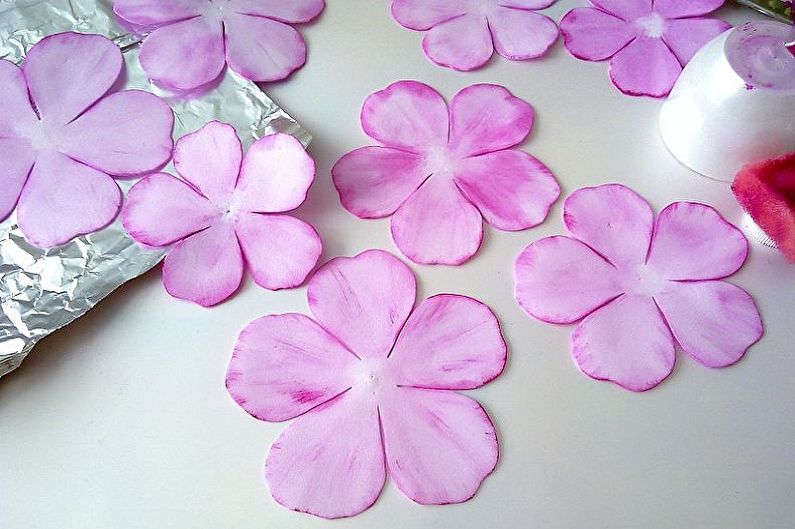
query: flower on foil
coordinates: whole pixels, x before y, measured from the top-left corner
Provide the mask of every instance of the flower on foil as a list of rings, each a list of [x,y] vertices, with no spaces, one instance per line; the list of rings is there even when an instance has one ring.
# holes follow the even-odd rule
[[[269,135],[253,143],[244,158],[238,135],[231,125],[214,121],[197,131],[179,139],[174,149],[174,167],[183,180],[164,173],[157,173],[142,180],[130,189],[122,215],[123,224],[131,236],[140,243],[155,247],[173,246],[165,258],[163,276],[165,288],[174,297],[192,301],[203,306],[212,306],[225,300],[239,288],[246,264],[258,286],[272,290],[291,288],[302,284],[320,256],[322,247],[320,239],[313,227],[302,221],[281,213],[295,209],[304,202],[308,190],[314,179],[314,163],[297,139],[285,134]]]
[[[709,367],[725,367],[738,361],[763,334],[762,322],[754,301],[743,289],[721,280],[737,271],[747,258],[748,244],[741,232],[721,218],[713,208],[702,204],[679,202],[667,206],[655,221],[651,207],[639,195],[619,184],[577,190],[564,203],[564,221],[572,237],[558,236],[535,241],[522,251],[515,263],[516,299],[527,314],[549,323],[564,324],[580,321],[571,338],[572,351],[576,364],[586,374],[598,380],[607,380],[633,391],[645,391],[657,385],[671,373],[675,360],[675,342],[699,363]]]
[[[503,372],[507,350],[496,318],[487,306],[469,297],[445,294],[429,297],[415,308],[416,282],[410,268],[385,251],[369,250],[353,258],[336,258],[323,267],[309,280],[308,299],[314,320],[300,314],[271,315],[255,320],[241,333],[227,372],[226,385],[235,402],[257,419],[276,423],[297,417],[273,444],[265,463],[265,476],[274,499],[285,507],[327,518],[353,516],[372,506],[382,491],[387,473],[403,493],[420,504],[446,504],[468,501],[495,467],[498,457],[498,440],[490,418],[478,402],[454,391],[479,388]]]
[[[543,164],[527,153],[512,149],[527,137],[533,124],[533,108],[500,86],[481,84],[464,88],[451,100],[449,112],[443,97],[429,86],[413,81],[400,81],[368,97],[362,109],[361,121],[365,134],[384,145],[359,148],[343,156],[332,169],[333,180],[345,208],[360,218],[380,218],[392,215],[391,225],[394,241],[403,253],[414,262],[429,264],[460,264],[471,258],[480,247],[483,233],[482,218],[498,229],[512,231],[527,229],[542,222],[559,195],[559,186],[550,172]]]
[[[525,60],[542,56],[558,38],[557,24],[549,18],[536,12],[553,4],[557,0],[392,0],[392,16],[404,27],[418,31],[427,31],[422,44],[425,53],[435,64],[463,71],[477,69],[488,62],[496,49],[498,54],[510,60]]]
[[[120,50],[107,37],[62,32],[45,38],[31,48],[21,68],[6,60],[0,60],[0,85],[3,103],[0,117],[0,220],[6,219],[16,207],[18,225],[29,242],[45,249],[68,242],[77,236],[94,232],[107,226],[116,218],[121,204],[121,191],[111,175],[121,177],[135,176],[155,170],[168,161],[172,148],[173,113],[165,103],[153,94],[132,90],[109,93],[122,72],[123,62]]]
[[[627,95],[661,97],[666,96],[672,89],[683,68],[701,47],[731,26],[722,21],[703,16],[721,7],[725,0],[589,0],[593,7],[575,8],[565,15],[560,26],[566,48],[577,58],[590,61],[610,60],[610,77],[616,87]]]
[[[151,79],[160,85],[179,90],[191,90],[211,82],[219,76],[226,65],[245,78],[259,82],[282,80],[304,65],[306,58],[306,46],[301,34],[289,24],[309,22],[321,13],[325,5],[323,0],[114,0],[114,10],[117,16],[131,24],[155,29],[144,41],[140,54],[141,65]]]

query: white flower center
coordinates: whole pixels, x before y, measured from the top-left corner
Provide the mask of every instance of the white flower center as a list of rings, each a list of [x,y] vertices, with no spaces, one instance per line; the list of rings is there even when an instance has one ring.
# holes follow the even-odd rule
[[[443,146],[430,149],[424,154],[425,166],[425,172],[429,175],[452,175],[455,169],[458,160],[447,146]]]
[[[43,120],[38,120],[29,127],[16,131],[23,137],[28,139],[32,148],[36,151],[59,151],[64,139],[64,127],[61,125],[54,125]]]
[[[353,383],[352,391],[356,391],[361,397],[373,399],[378,399],[396,387],[395,377],[388,358],[365,358],[360,361],[353,364]]]
[[[653,12],[636,20],[635,22],[640,29],[644,32],[645,36],[651,38],[661,38],[665,32],[666,26],[666,19],[656,12]]]
[[[225,9],[229,4],[229,0],[208,0],[209,5],[204,11],[203,15],[210,21],[216,21],[220,22],[223,21]]]
[[[660,293],[664,288],[667,283],[667,280],[646,264],[639,264],[634,269],[626,271],[623,286],[626,292],[640,295],[653,296]]]

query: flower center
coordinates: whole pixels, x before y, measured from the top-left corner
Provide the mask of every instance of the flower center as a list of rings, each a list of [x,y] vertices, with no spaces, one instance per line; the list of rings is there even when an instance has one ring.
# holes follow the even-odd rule
[[[457,164],[457,159],[447,146],[443,146],[430,149],[425,154],[425,172],[430,175],[451,175]]]
[[[623,286],[626,292],[640,295],[653,296],[662,291],[668,281],[646,264],[640,264],[626,273]]]
[[[468,14],[478,14],[486,16],[493,13],[496,9],[500,5],[498,1],[494,0],[470,0],[468,8]]]
[[[391,390],[396,387],[395,378],[390,365],[388,358],[365,358],[360,361],[355,363],[353,367],[354,371],[353,376],[354,384],[352,390],[358,392],[362,397],[373,399],[378,399]]]
[[[661,38],[665,32],[666,26],[666,19],[656,12],[653,12],[636,20],[635,22],[639,28],[643,31],[646,37],[653,38]]]
[[[203,14],[206,17],[211,21],[216,21],[220,22],[223,21],[225,9],[229,5],[229,0],[208,0],[209,6],[205,10]]]
[[[64,139],[63,131],[64,127],[60,125],[55,125],[43,120],[37,120],[31,127],[16,131],[22,136],[27,138],[32,148],[36,151],[57,151],[62,143]]]

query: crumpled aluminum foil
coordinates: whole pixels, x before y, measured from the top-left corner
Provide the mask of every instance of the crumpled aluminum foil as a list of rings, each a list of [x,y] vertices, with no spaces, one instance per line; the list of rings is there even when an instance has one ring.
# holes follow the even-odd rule
[[[164,257],[164,251],[141,248],[126,234],[119,220],[99,232],[79,238],[66,245],[46,251],[28,245],[16,223],[16,217],[13,213],[0,227],[0,377],[18,367],[37,341],[81,316],[123,283],[140,275],[152,268]],[[65,31],[102,34],[112,39],[123,51],[127,70],[125,88],[145,89],[159,95],[171,105],[175,113],[175,138],[196,130],[210,120],[216,119],[233,124],[246,144],[262,136],[275,132],[290,133],[307,146],[311,138],[309,133],[272,101],[254,84],[228,71],[217,86],[204,94],[187,98],[162,91],[148,81],[138,62],[138,45],[141,37],[128,32],[117,23],[112,12],[112,0],[0,0],[0,58],[20,63],[29,49],[44,36]],[[117,180],[125,194],[135,181]],[[124,124],[120,122],[118,134],[125,134]],[[173,173],[171,166],[164,170]]]

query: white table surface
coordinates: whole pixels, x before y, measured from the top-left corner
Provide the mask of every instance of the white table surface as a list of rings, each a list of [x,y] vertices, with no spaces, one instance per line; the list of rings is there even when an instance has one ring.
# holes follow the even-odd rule
[[[545,224],[514,235],[487,229],[484,245],[474,260],[458,268],[414,266],[422,296],[440,292],[464,293],[488,303],[499,316],[510,348],[508,368],[498,380],[469,394],[482,402],[497,425],[502,448],[499,466],[472,501],[456,506],[426,507],[412,503],[388,482],[377,505],[358,517],[332,523],[281,508],[268,495],[261,476],[264,455],[284,425],[256,421],[235,404],[224,389],[224,374],[237,333],[247,322],[264,314],[307,310],[304,288],[271,294],[248,280],[237,297],[210,311],[168,297],[161,284],[159,268],[124,286],[79,321],[40,343],[20,369],[0,381],[0,528],[5,529],[258,529],[341,528],[746,529],[785,529],[795,526],[795,327],[795,267],[773,251],[754,244],[746,267],[731,279],[756,297],[766,325],[766,335],[736,367],[711,371],[680,354],[673,375],[656,389],[638,395],[586,378],[575,369],[567,346],[572,327],[553,327],[531,319],[519,310],[512,296],[512,260],[532,240],[562,232],[560,201]],[[401,78],[427,81],[447,97],[475,82],[501,83],[536,107],[537,125],[524,148],[550,166],[567,194],[580,187],[608,182],[625,182],[659,209],[676,199],[709,202],[732,222],[741,217],[727,185],[694,175],[671,158],[661,141],[656,124],[661,101],[626,97],[609,85],[606,63],[586,63],[570,57],[559,42],[545,59],[520,63],[495,58],[486,68],[466,75],[432,65],[420,52],[421,34],[402,29],[390,17],[386,0],[332,0],[318,22],[303,29],[311,51],[307,66],[287,81],[265,90],[316,136],[310,150],[318,164],[318,178],[299,216],[315,224],[326,245],[322,260],[379,247],[395,252],[386,221],[361,221],[342,209],[329,177],[330,166],[345,152],[370,142],[360,130],[358,113],[365,96]],[[757,16],[749,10],[727,6],[720,14],[734,24]],[[562,0],[547,12],[557,20],[580,0]]]

